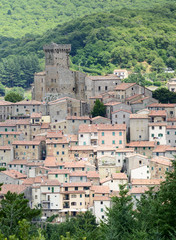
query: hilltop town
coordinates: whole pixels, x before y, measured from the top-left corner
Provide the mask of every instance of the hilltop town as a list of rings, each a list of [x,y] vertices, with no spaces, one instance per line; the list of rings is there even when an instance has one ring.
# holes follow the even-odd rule
[[[96,218],[97,222],[106,219],[106,208],[111,206],[111,196],[119,196],[120,184],[127,184],[135,205],[136,199],[140,199],[141,195],[151,187],[158,188],[161,182],[165,180],[166,172],[172,171],[172,161],[176,152],[176,104],[162,104],[152,97],[152,90],[135,83],[126,83],[122,81],[129,75],[125,69],[117,69],[111,74],[103,76],[90,76],[78,71],[72,71],[69,66],[69,54],[72,46],[52,43],[44,46],[45,60],[45,72],[35,73],[32,88],[32,100],[24,100],[14,103],[0,100],[0,180],[3,184],[0,194],[1,199],[8,191],[22,193],[29,200],[30,208],[41,207],[44,220],[57,213],[57,222],[64,222],[67,216],[74,217],[80,212],[92,211]],[[91,113],[97,99],[104,104],[106,111],[105,116],[92,117]]]

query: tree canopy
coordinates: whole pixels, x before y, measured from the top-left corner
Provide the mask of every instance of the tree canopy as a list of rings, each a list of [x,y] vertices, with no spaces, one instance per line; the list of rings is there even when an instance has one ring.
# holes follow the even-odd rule
[[[92,117],[100,116],[105,117],[106,115],[106,108],[104,104],[98,99],[96,99],[92,112],[91,111]]]
[[[153,93],[153,98],[158,99],[160,103],[176,103],[176,93],[174,92],[172,92],[165,88],[160,88],[156,89]]]

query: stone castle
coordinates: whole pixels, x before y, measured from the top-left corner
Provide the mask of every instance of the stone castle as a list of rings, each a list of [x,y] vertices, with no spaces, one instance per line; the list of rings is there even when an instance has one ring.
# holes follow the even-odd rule
[[[84,73],[77,71],[73,71],[69,69],[69,54],[71,50],[71,44],[59,44],[51,43],[51,44],[44,46],[45,60],[45,72],[35,73],[34,78],[34,83],[32,87],[32,98],[35,100],[48,102],[60,98],[65,97],[69,97],[81,100],[87,100],[91,97],[104,93],[104,92],[113,91],[115,86],[121,83],[120,78],[115,75],[99,76],[88,76]]]

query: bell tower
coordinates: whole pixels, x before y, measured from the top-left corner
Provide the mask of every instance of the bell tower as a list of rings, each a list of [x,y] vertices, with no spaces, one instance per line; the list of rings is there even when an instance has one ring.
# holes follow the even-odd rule
[[[71,50],[71,45],[69,44],[60,44],[52,43],[48,45],[45,45],[43,49],[45,54],[45,66],[53,66],[65,68],[69,69],[69,54]]]

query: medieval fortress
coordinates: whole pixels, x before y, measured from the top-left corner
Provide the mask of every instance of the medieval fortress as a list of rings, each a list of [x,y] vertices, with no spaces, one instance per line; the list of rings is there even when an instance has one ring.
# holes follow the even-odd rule
[[[35,73],[34,79],[34,83],[32,89],[32,96],[33,100],[43,101],[47,102],[55,100],[59,98],[65,97],[69,97],[81,100],[87,101],[91,97],[102,94],[102,93],[114,90],[115,86],[121,83],[120,78],[114,74],[105,76],[88,76],[84,73],[77,71],[73,71],[69,69],[69,54],[71,50],[71,44],[59,44],[51,43],[51,44],[44,46],[45,60],[45,72]]]

